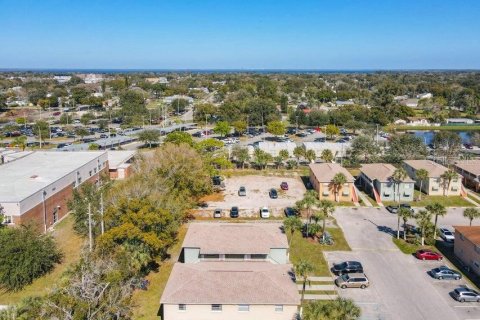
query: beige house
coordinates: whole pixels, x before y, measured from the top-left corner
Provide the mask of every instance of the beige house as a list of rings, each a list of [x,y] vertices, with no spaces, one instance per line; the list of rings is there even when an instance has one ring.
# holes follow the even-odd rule
[[[449,188],[446,183],[440,176],[449,169],[433,161],[427,160],[405,160],[403,165],[409,177],[415,180],[416,187],[420,188],[420,180],[416,176],[416,170],[425,169],[428,173],[428,178],[422,184],[422,191],[428,195],[441,195],[456,196],[461,195],[462,189],[461,180],[459,176],[451,181]]]
[[[455,230],[454,255],[459,259],[475,273],[480,276],[480,226],[454,226]]]
[[[465,160],[463,161],[459,161],[455,163],[454,167],[457,173],[463,176],[463,181],[465,186],[473,188],[477,193],[480,189],[480,160]]]
[[[180,261],[175,264],[161,299],[160,313],[163,320],[256,319],[291,320],[296,316],[300,298],[297,286],[292,278],[292,267],[287,257],[288,242],[280,223],[242,223],[238,224],[222,223],[192,223],[183,242]]]
[[[313,188],[318,192],[320,200],[327,199],[332,201],[345,202],[359,202],[354,184],[354,177],[342,166],[336,163],[315,163],[309,165],[310,171],[310,182]],[[337,173],[342,173],[345,175],[347,182],[337,190],[337,195],[336,192],[335,187],[332,181],[334,177]]]

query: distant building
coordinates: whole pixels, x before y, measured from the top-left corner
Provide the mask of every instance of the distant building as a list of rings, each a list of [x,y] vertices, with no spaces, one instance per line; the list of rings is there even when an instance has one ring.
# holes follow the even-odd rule
[[[400,102],[400,104],[405,106],[414,108],[418,107],[418,105],[419,99],[405,99]]]
[[[109,173],[111,179],[120,180],[127,178],[133,173],[132,165],[137,151],[108,151]]]
[[[350,142],[341,143],[329,142],[303,142],[302,145],[308,150],[313,150],[315,153],[317,158],[320,158],[323,151],[327,149],[331,151],[334,156],[334,159],[345,157],[349,148],[350,148],[351,144]]]
[[[457,258],[462,261],[463,264],[469,268],[475,273],[480,276],[480,226],[454,226],[455,230],[454,253]]]
[[[193,103],[194,99],[192,97],[184,95],[175,95],[167,97],[164,98],[164,102],[170,104],[174,101],[178,99],[181,99],[186,100],[191,104]]]
[[[287,150],[291,156],[293,156],[293,152],[296,146],[296,143],[292,142],[277,142],[265,141],[261,141],[260,143],[259,141],[257,148],[273,156],[273,157],[278,156],[281,150]]]
[[[354,101],[351,99],[347,100],[338,100],[334,103],[338,106],[353,105],[354,105]]]
[[[310,182],[313,188],[318,192],[320,200],[327,199],[332,201],[345,202],[358,202],[358,198],[354,184],[354,177],[343,167],[339,164],[335,163],[317,163],[309,165],[310,173]],[[339,188],[337,195],[332,180],[337,173],[342,173],[345,175],[347,182]]]
[[[84,80],[85,84],[95,84],[100,82],[104,80],[104,76],[101,74],[79,74],[78,76]]]
[[[475,121],[473,119],[463,118],[448,118],[447,120],[446,118],[446,123],[449,124],[474,124]]]
[[[423,94],[419,94],[415,97],[418,99],[429,99],[433,98],[433,94],[431,93],[421,93]]]
[[[108,172],[108,157],[106,151],[92,151],[88,152],[33,152],[16,160],[0,166],[0,205],[4,208],[5,224],[18,225],[32,223],[40,229],[45,231],[65,216],[68,212],[67,203],[71,197],[73,190],[85,182],[98,183],[102,172]]]
[[[52,78],[59,83],[65,83],[71,80],[72,77],[71,76],[63,75],[56,75]]]
[[[455,162],[454,167],[457,173],[463,176],[463,181],[465,186],[473,188],[476,192],[480,191],[480,160],[465,160],[463,161],[459,161]]]
[[[394,101],[400,101],[408,99],[410,97],[407,95],[403,95],[399,96],[395,96],[394,98]]]
[[[175,264],[161,298],[160,314],[163,320],[244,319],[269,319],[290,320],[295,317],[300,300],[297,286],[291,276],[292,268],[288,260],[288,242],[280,223],[244,223],[240,224],[224,223],[191,223],[182,246],[180,261]]]

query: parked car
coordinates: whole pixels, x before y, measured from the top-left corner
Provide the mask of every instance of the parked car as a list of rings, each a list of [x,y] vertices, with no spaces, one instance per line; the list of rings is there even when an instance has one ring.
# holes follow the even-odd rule
[[[222,210],[217,208],[217,209],[214,210],[213,217],[216,218],[221,218],[222,216]]]
[[[400,206],[394,206],[390,205],[386,207],[387,210],[392,213],[395,214],[397,213],[399,208],[404,208],[409,209],[413,214],[414,212],[414,211],[409,204],[400,204]]]
[[[455,289],[452,293],[453,298],[458,301],[463,303],[464,302],[480,302],[480,294],[476,291],[472,289],[464,287],[460,287]]]
[[[343,289],[350,288],[359,288],[364,289],[368,287],[369,285],[369,281],[365,274],[363,273],[351,273],[349,274],[344,274],[340,276],[335,280],[335,284],[339,287]]]
[[[430,250],[425,249],[421,249],[416,252],[415,255],[416,258],[422,260],[436,260],[440,261],[443,260],[443,256],[438,253],[434,252]]]
[[[275,199],[279,198],[278,197],[278,194],[276,190],[272,188],[271,190],[270,188],[269,194],[270,198]]]
[[[435,268],[430,271],[430,273],[434,278],[439,280],[448,279],[460,280],[463,277],[460,273],[445,266],[440,266],[442,267]]]
[[[449,230],[446,228],[440,228],[439,231],[441,237],[445,242],[449,242],[453,243],[455,239],[455,237],[453,233]]]
[[[266,207],[264,207],[260,209],[260,217],[263,218],[268,218],[270,217],[270,213],[268,208]]]
[[[288,217],[296,216],[297,214],[296,210],[294,208],[290,207],[286,207],[284,210],[285,216]]]
[[[361,263],[357,261],[346,261],[338,264],[334,264],[332,268],[332,272],[338,275],[340,275],[348,273],[363,273],[363,267]]]
[[[280,186],[282,190],[287,190],[289,189],[288,184],[287,182],[282,182]]]
[[[246,196],[246,188],[243,186],[241,186],[238,191],[238,195],[241,196]]]
[[[233,218],[238,218],[239,216],[239,210],[237,206],[233,206],[230,211],[230,217]]]

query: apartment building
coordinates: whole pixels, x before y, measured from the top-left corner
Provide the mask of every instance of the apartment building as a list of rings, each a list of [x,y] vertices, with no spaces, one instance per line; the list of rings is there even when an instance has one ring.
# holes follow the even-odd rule
[[[343,167],[339,164],[335,163],[316,163],[309,165],[310,173],[310,182],[313,188],[318,192],[320,200],[327,199],[332,201],[358,202],[358,198],[354,184],[354,177]],[[346,183],[337,189],[336,191],[333,182],[334,176],[339,173],[342,173],[346,178]]]
[[[454,226],[455,230],[454,255],[459,259],[468,267],[475,273],[480,276],[480,226]]]

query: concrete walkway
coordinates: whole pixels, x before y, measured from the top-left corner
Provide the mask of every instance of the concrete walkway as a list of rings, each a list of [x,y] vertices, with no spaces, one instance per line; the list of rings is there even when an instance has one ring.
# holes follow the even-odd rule
[[[313,284],[315,285],[310,285],[307,283],[305,291],[333,291],[335,290],[335,286],[333,284],[331,285],[319,285]],[[302,290],[302,284],[298,284],[297,286],[299,290]]]
[[[307,281],[322,282],[333,282],[333,281],[332,277],[322,277],[313,276],[306,278],[309,280]]]
[[[464,199],[469,202],[476,206],[477,208],[479,205],[479,203],[475,202],[475,201],[468,197],[465,197]]]
[[[479,203],[476,203],[476,206],[479,206],[480,201],[480,197],[475,193],[467,189],[465,189],[467,193],[467,195],[468,195],[475,199],[473,202],[473,200],[468,198],[468,197],[464,199],[468,199],[466,200],[472,203],[475,203],[475,201]]]
[[[334,300],[339,296],[335,294],[329,295],[325,295],[309,294],[305,294],[304,297],[305,300]]]
[[[357,190],[357,193],[358,195],[366,206],[369,207],[373,207],[373,205],[371,203],[363,193]]]

